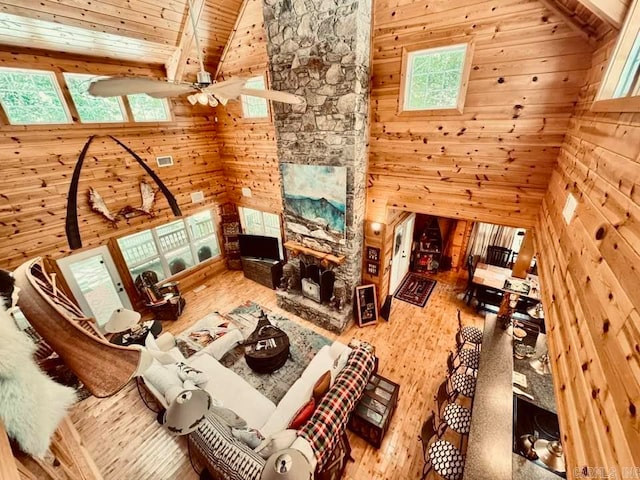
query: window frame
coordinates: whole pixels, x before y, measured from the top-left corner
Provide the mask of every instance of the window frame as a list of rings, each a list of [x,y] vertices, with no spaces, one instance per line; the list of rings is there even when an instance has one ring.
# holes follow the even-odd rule
[[[240,105],[241,117],[244,122],[261,123],[268,123],[272,121],[272,117],[271,102],[267,99],[263,99],[266,103],[267,109],[267,115],[263,117],[253,117],[247,116],[245,110],[243,97],[253,97],[249,95],[241,95],[239,99],[240,101]],[[267,90],[269,89],[269,76],[264,72],[259,73],[255,74],[250,73],[251,76],[247,79],[248,81],[258,77],[262,77],[264,82],[264,89]],[[260,98],[259,96],[254,98]]]
[[[121,120],[86,120],[82,119],[72,91],[67,80],[67,76],[74,77],[85,77],[92,80],[101,78],[101,76],[91,74],[67,71],[63,71],[61,74],[64,80],[64,84],[69,94],[70,99],[77,114],[78,119],[78,123],[85,124],[97,124],[106,123],[111,124],[134,123],[140,123],[138,122],[133,122],[129,117],[129,112],[125,105],[125,99],[121,96],[108,98],[116,98],[119,104],[123,119]],[[99,99],[105,97],[95,97]]]
[[[602,78],[598,92],[591,107],[591,111],[598,112],[640,112],[640,80],[635,82],[635,95],[633,87],[627,96],[615,98],[613,96],[618,87],[629,56],[640,36],[640,1],[634,0],[630,7],[610,58],[605,72]],[[636,71],[637,76],[640,72],[640,66]]]
[[[398,115],[405,116],[416,116],[454,114],[462,114],[464,109],[475,44],[474,39],[455,42],[449,40],[434,42],[428,42],[415,45],[408,47],[403,47],[402,52],[400,83],[400,90],[398,99],[397,110]],[[406,89],[408,88],[409,82],[408,74],[407,70],[410,63],[410,56],[416,52],[425,51],[435,49],[442,49],[448,47],[454,48],[461,45],[466,45],[466,50],[461,75],[461,79],[456,106],[449,108],[411,109],[405,109],[405,103]]]
[[[120,97],[125,103],[127,113],[129,117],[128,123],[142,124],[165,123],[175,121],[172,108],[168,98],[158,98],[156,100],[161,100],[164,106],[164,109],[167,114],[167,118],[164,120],[137,120],[135,116],[134,110],[130,101],[129,98],[130,95],[124,95]],[[150,98],[155,99],[157,98],[150,96]],[[134,94],[137,95],[146,95],[144,94]]]
[[[14,127],[29,126],[69,125],[74,124],[74,120],[66,97],[55,70],[47,70],[7,66],[1,66],[0,70],[11,70],[16,72],[46,74],[51,77],[53,85],[66,116],[66,122],[55,123],[47,122],[15,123],[12,122],[10,117],[9,112],[2,99],[0,97],[0,111],[2,112],[1,117],[3,123],[6,122],[6,125]]]
[[[284,241],[282,229],[283,221],[280,213],[276,213],[257,209],[252,207],[238,206],[240,221],[243,233],[253,234],[271,237],[278,239],[279,247],[280,260],[284,260]],[[260,214],[262,230],[260,233],[253,233],[249,232],[247,227],[246,210],[251,210]],[[276,216],[278,219],[279,235],[276,237],[267,234],[265,221],[264,218],[264,214],[268,214]]]
[[[219,236],[219,230],[217,224],[217,218],[213,209],[208,208],[191,214],[159,224],[149,228],[131,233],[116,239],[116,245],[124,262],[124,266],[133,282],[135,280],[131,270],[158,259],[164,274],[163,282],[167,281],[174,277],[191,271],[211,261],[221,258],[223,253]],[[139,234],[149,232],[156,250],[156,254],[146,257],[131,264],[127,263],[123,248],[120,244],[119,240]],[[163,249],[157,229],[179,221],[181,221],[187,237],[187,244],[165,251]],[[211,234],[198,238],[194,237],[189,223],[189,219],[205,211],[209,211],[214,229]],[[176,252],[185,248],[189,250],[194,261],[194,265],[174,274],[170,271],[168,258]],[[215,238],[218,250],[218,254],[200,262],[197,261],[198,257],[196,248],[198,243],[210,238]]]

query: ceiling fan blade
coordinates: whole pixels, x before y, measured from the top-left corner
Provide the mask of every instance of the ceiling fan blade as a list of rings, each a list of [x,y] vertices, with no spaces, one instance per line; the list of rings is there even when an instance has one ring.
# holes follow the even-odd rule
[[[305,100],[303,97],[290,93],[272,90],[264,90],[245,88],[241,88],[241,94],[263,98],[269,99],[275,101],[291,104],[298,105],[304,104]]]
[[[88,90],[91,95],[101,97],[109,97],[145,93],[151,95],[161,93],[163,97],[176,96],[195,91],[194,87],[189,84],[176,84],[156,79],[137,77],[113,77],[93,81]]]
[[[203,88],[202,91],[206,93],[210,93],[217,97],[224,97],[228,99],[237,99],[240,95],[246,81],[246,79],[240,78],[235,78],[227,81],[219,82]]]

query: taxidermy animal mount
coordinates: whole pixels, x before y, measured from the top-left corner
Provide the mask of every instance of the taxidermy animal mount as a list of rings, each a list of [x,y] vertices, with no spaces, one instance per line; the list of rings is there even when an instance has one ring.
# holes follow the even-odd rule
[[[104,216],[111,224],[115,228],[117,228],[117,223],[121,217],[127,219],[143,214],[151,218],[155,216],[153,209],[153,204],[156,193],[150,185],[143,181],[140,184],[140,188],[142,200],[142,205],[138,208],[128,205],[124,207],[115,215],[111,213],[104,200],[98,192],[92,187],[89,188],[89,204],[92,210]]]

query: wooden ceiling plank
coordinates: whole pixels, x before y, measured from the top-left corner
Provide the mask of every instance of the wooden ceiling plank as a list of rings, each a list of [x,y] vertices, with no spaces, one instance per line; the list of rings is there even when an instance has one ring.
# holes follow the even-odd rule
[[[629,3],[623,0],[579,0],[577,1],[597,17],[601,20],[607,23],[618,30],[620,30],[624,21],[625,16],[627,12]]]
[[[578,23],[575,18],[574,18],[558,7],[554,0],[539,0],[540,3],[545,6],[548,10],[562,18],[565,23],[573,30],[588,41],[593,45],[596,41],[595,35],[586,30],[585,27]]]
[[[168,80],[178,82],[182,81],[184,74],[187,61],[192,50],[195,32],[190,17],[190,13],[194,15],[196,27],[199,25],[199,21],[203,13],[205,0],[187,1],[185,19],[179,37],[179,43],[176,49],[166,61],[165,66]],[[191,3],[191,8],[188,4]]]
[[[171,31],[149,25],[140,24],[135,22],[124,23],[120,18],[107,15],[92,13],[90,22],[82,14],[83,10],[70,8],[59,5],[51,5],[46,8],[33,5],[34,8],[28,8],[25,3],[15,4],[9,3],[16,0],[10,0],[0,5],[0,11],[19,16],[90,30],[162,44],[174,46],[177,35]],[[25,2],[30,2],[33,0],[25,0]]]
[[[249,0],[243,0],[242,4],[238,13],[235,23],[231,32],[225,45],[219,61],[217,67],[215,74],[214,79],[217,79],[221,71],[222,67],[227,55],[229,49],[231,45],[234,40],[236,34],[243,17],[245,10]]]

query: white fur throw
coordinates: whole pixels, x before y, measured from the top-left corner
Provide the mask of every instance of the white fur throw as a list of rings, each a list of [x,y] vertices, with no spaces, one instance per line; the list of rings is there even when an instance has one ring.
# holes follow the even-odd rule
[[[70,406],[76,401],[75,391],[71,388],[60,385],[51,379],[40,370],[32,357],[35,347],[27,335],[17,329],[13,320],[4,310],[0,309],[0,416],[10,437],[16,440],[23,451],[36,457],[43,457],[49,448],[51,437]]]

